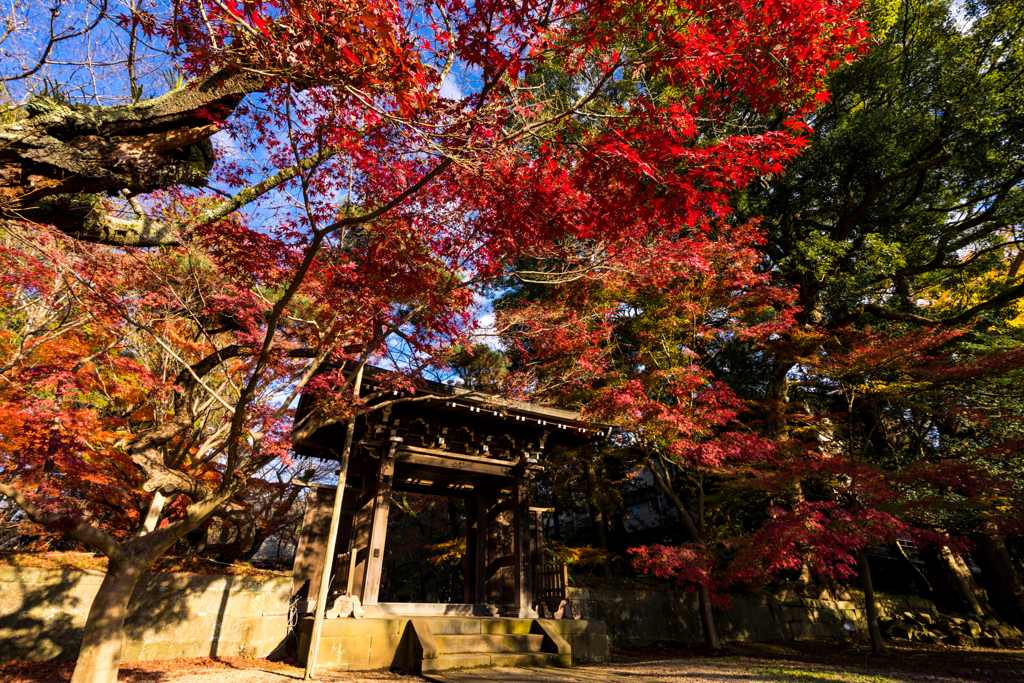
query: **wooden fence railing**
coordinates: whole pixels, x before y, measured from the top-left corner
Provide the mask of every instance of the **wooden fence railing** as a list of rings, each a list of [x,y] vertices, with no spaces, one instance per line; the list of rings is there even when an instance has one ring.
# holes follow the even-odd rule
[[[539,600],[568,600],[568,572],[566,563],[560,565],[539,567],[536,575],[535,598]]]

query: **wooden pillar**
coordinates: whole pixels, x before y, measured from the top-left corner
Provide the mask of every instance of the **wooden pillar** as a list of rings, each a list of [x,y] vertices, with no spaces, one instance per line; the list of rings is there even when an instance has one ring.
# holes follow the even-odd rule
[[[542,514],[548,509],[544,508],[530,508],[530,535],[531,539],[530,550],[530,566],[533,579],[534,599],[538,591],[537,573],[540,568],[544,566],[546,560],[545,549],[543,519]]]
[[[466,500],[466,550],[463,560],[464,602],[468,604],[480,603],[484,601],[478,597],[480,593],[477,579],[478,529],[480,525],[479,506],[478,498],[471,498]]]
[[[525,468],[516,474],[513,487],[512,505],[513,513],[514,538],[513,553],[514,602],[513,607],[521,618],[536,617],[536,613],[533,609],[533,571],[531,559],[530,518],[529,502],[530,472]]]
[[[346,592],[358,596],[362,596],[367,564],[367,549],[369,542],[376,488],[376,482],[377,474],[371,460],[363,478],[363,484],[356,506],[348,548],[350,555],[350,570],[347,581]]]
[[[329,534],[335,493],[330,489],[310,486],[293,567],[293,594],[301,591],[305,600],[316,602],[326,551],[327,538]]]
[[[336,492],[334,487],[311,484],[293,567],[293,594],[301,592],[303,598],[312,603],[316,602],[327,553],[327,543]],[[347,488],[338,522],[335,560],[347,550],[351,533],[353,507],[356,492]],[[339,575],[346,573],[347,568],[334,563],[331,582]]]
[[[395,450],[401,438],[391,437],[391,441],[385,443],[382,451],[377,479],[369,538],[367,563],[361,599],[363,605],[376,605],[378,601],[389,510],[395,461]]]

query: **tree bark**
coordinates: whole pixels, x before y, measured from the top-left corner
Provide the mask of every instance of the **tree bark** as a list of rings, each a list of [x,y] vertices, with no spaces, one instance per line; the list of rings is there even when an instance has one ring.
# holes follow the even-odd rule
[[[865,597],[865,605],[869,631],[873,652],[881,654],[886,650],[879,627],[877,604],[875,598],[869,562],[866,548],[862,547],[858,551],[858,558],[859,572]]]
[[[705,638],[705,645],[710,648],[716,650],[721,649],[721,643],[717,629],[710,597],[710,593],[706,585],[699,584],[697,588],[699,603],[699,611],[703,630]]]
[[[23,111],[26,116],[0,127],[3,154],[0,158],[0,206],[24,210],[46,197],[69,194],[117,194],[125,190],[134,195],[175,185],[203,185],[212,160],[210,138],[246,95],[264,88],[267,78],[251,74],[220,71],[194,80],[160,97],[138,103],[106,107],[81,104],[72,105],[37,95],[30,98]]]
[[[600,549],[605,554],[602,560],[603,577],[610,580],[612,576],[611,564],[607,556],[608,548],[604,514],[598,503],[597,490],[597,479],[596,470],[592,460],[586,459],[586,475],[587,501],[593,528],[597,537]]]
[[[983,598],[979,595],[980,589],[976,584],[968,567],[961,557],[947,546],[943,546],[938,549],[939,555],[947,569],[954,584],[970,613],[980,617],[986,616],[988,611],[982,603]]]
[[[147,567],[129,559],[124,561],[111,560],[107,571],[90,608],[85,627],[80,651],[72,678],[70,683],[116,683],[120,664],[124,635],[123,628],[129,601],[136,585]]]
[[[972,552],[972,556],[978,563],[982,571],[982,579],[992,603],[998,605],[997,612],[1003,620],[1024,628],[1024,583],[1015,568],[1004,541],[995,525],[989,522],[973,535],[976,545],[976,550]]]
[[[679,513],[693,541],[701,547],[706,549],[706,542],[685,505],[663,476],[658,472],[657,468],[652,461],[648,461],[648,468],[659,487]],[[706,646],[716,650],[721,649],[721,642],[719,637],[710,599],[710,592],[706,584],[698,584],[699,609]]]

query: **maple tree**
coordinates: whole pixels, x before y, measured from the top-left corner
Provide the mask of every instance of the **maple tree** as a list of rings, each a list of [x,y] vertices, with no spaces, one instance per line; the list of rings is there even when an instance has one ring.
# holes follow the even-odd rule
[[[581,401],[590,416],[616,427],[619,441],[648,472],[679,514],[691,540],[675,549],[662,546],[634,549],[639,569],[670,578],[697,589],[706,645],[721,647],[711,607],[727,586],[719,574],[716,544],[725,539],[712,537],[706,496],[716,480],[740,475],[754,464],[771,457],[772,444],[736,421],[743,402],[714,372],[713,360],[725,345],[744,339],[761,344],[788,331],[792,324],[791,293],[772,285],[770,275],[755,272],[760,256],[754,245],[761,239],[756,226],[721,224],[713,235],[701,231],[652,244],[643,258],[617,269],[612,261],[600,277],[581,278],[556,287],[547,300],[504,312],[504,319],[529,345],[522,348],[542,375],[553,376],[568,401]]]

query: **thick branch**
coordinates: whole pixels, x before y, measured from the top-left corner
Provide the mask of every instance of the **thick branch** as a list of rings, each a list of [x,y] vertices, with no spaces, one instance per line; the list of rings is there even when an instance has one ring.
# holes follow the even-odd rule
[[[67,531],[77,540],[101,551],[111,559],[118,559],[122,554],[122,546],[114,537],[84,522],[78,522],[67,526]],[[0,483],[0,493],[14,502],[35,523],[44,526],[52,526],[66,520],[56,513],[47,513],[32,503],[18,490],[11,486]]]
[[[193,81],[160,97],[140,103],[108,107],[69,105],[39,96],[31,98],[25,107],[26,117],[0,127],[0,219],[45,221],[56,214],[53,205],[40,205],[45,198],[61,195],[134,195],[177,185],[204,186],[214,159],[210,138],[244,97],[265,87],[265,78],[246,73],[232,74],[221,71]],[[99,200],[78,201],[93,210]]]

